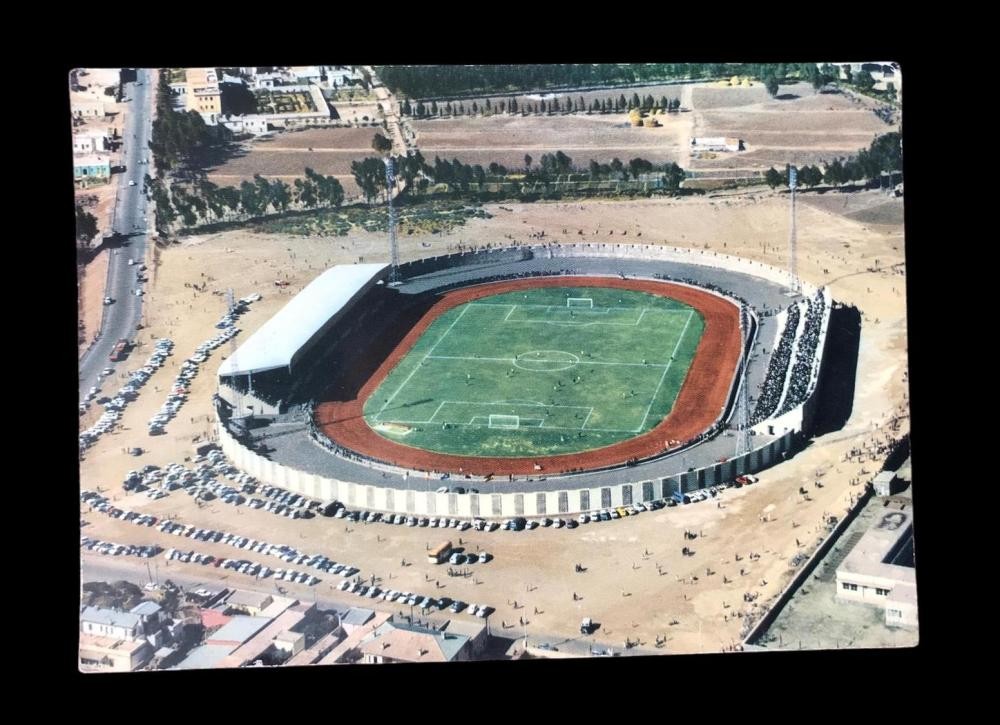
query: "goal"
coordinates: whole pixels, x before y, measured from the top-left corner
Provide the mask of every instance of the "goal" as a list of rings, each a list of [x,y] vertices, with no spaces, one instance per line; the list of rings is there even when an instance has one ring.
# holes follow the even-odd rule
[[[511,415],[489,414],[489,428],[504,429],[518,429],[520,426],[520,420],[518,415]]]
[[[593,308],[593,298],[571,298],[567,298],[567,307],[570,308],[576,307],[585,308]]]

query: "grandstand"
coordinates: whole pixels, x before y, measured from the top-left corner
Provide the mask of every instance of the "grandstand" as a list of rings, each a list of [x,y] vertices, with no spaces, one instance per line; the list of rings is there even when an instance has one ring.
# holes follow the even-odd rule
[[[377,285],[384,283],[389,265],[382,264],[336,265],[322,274],[307,286],[224,361],[218,370],[220,399],[232,407],[231,416],[237,418],[247,415],[276,415],[286,412],[296,392],[296,384],[307,377],[302,375],[326,345],[347,336],[364,325],[375,309],[367,305],[359,312],[354,310],[355,304]]]

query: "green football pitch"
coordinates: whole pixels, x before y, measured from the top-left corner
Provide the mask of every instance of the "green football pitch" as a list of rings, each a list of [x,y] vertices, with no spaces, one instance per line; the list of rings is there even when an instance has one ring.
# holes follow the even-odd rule
[[[363,405],[366,423],[382,437],[406,445],[447,454],[490,457],[524,457],[566,454],[610,445],[649,432],[669,413],[686,376],[704,328],[703,318],[691,307],[671,299],[640,292],[598,287],[552,287],[494,295],[458,306],[439,316]]]

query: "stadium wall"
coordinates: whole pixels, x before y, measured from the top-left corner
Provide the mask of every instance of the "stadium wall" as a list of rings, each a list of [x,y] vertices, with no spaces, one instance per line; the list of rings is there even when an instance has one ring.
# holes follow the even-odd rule
[[[366,485],[332,479],[298,470],[264,458],[240,444],[219,420],[217,427],[218,438],[223,451],[233,464],[262,482],[321,500],[337,499],[350,508],[427,516],[446,516],[468,518],[506,518],[518,516],[531,517],[576,514],[600,509],[665,498],[718,484],[737,476],[765,469],[780,462],[793,448],[795,432],[791,431],[743,456],[666,478],[642,479],[623,484],[543,492],[528,490],[513,491],[508,488],[514,484],[501,483],[505,492],[470,494],[442,493]],[[479,482],[481,488],[492,485]]]

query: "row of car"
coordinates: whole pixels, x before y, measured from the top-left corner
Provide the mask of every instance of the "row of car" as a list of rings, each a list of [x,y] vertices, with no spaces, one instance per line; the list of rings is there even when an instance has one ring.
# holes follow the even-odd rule
[[[360,581],[345,579],[337,588],[342,591],[362,597],[401,605],[417,607],[423,610],[443,610],[447,608],[453,613],[458,613],[467,608],[469,614],[483,618],[493,613],[495,609],[486,605],[473,604],[468,605],[464,602],[446,597],[436,598],[406,591],[384,590],[375,585],[366,585]]]
[[[219,333],[197,347],[193,356],[184,360],[176,377],[166,400],[159,410],[148,422],[149,435],[157,435],[162,434],[167,423],[175,417],[180,408],[186,400],[190,383],[198,372],[200,364],[205,362],[212,351],[234,337],[240,330],[230,323]]]
[[[105,514],[113,518],[139,525],[154,526],[159,519],[151,514],[142,514],[115,506],[104,496],[94,491],[84,490],[80,494],[81,502],[87,503],[92,510]]]
[[[144,385],[156,370],[163,366],[173,347],[173,341],[163,338],[154,342],[154,351],[143,367],[131,373],[128,381],[115,396],[104,403],[105,411],[93,426],[80,434],[80,452],[82,453],[96,442],[101,435],[110,430],[116,425],[128,403],[136,399],[140,388]],[[113,372],[113,368],[106,368],[101,375],[106,376]],[[96,385],[88,395],[96,395],[97,390]]]
[[[87,550],[104,555],[119,556],[136,556],[144,558],[151,558],[157,555],[162,549],[155,545],[141,545],[119,544],[92,538],[85,536],[81,536],[81,547]]]
[[[165,557],[168,561],[175,560],[184,563],[196,563],[205,566],[211,565],[217,568],[223,568],[260,579],[272,577],[277,580],[306,584],[313,587],[322,580],[306,572],[302,572],[291,569],[273,569],[257,562],[216,557],[211,555],[192,551],[185,552],[172,548],[165,552]]]

